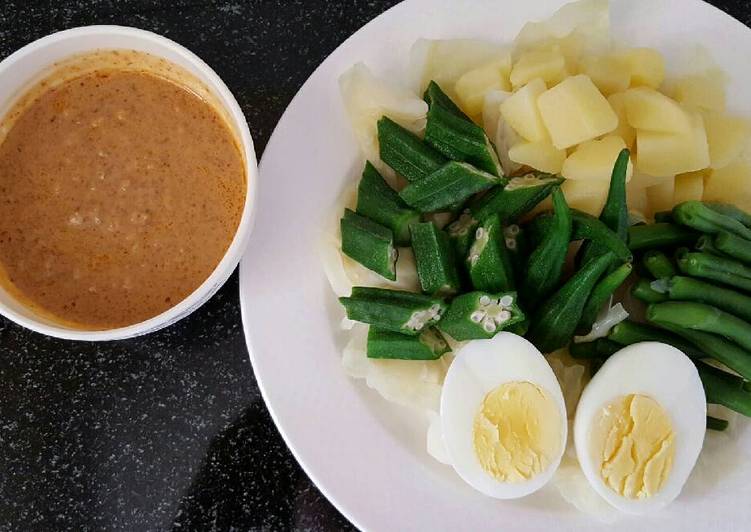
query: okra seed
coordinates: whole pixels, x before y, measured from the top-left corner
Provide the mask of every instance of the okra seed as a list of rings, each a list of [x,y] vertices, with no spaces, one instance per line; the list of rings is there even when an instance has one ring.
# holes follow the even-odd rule
[[[496,331],[496,326],[493,320],[489,318],[487,318],[483,320],[483,328],[486,332],[491,333]]]
[[[503,307],[510,307],[513,303],[514,301],[513,296],[509,295],[504,295],[506,296],[501,297],[499,301],[499,304]]]
[[[480,239],[484,237],[485,232],[484,228],[481,227],[476,230],[475,237],[476,239]]]
[[[520,230],[519,226],[515,224],[512,224],[506,228],[506,233],[510,236],[515,236],[519,234]]]
[[[505,240],[506,245],[507,249],[514,250],[516,249],[516,239],[512,237],[507,237]]]
[[[431,314],[435,316],[440,314],[441,308],[441,306],[437,304],[434,304],[430,309]]]
[[[495,321],[499,324],[505,323],[507,321],[511,318],[511,313],[505,310],[504,310],[497,315]]]
[[[480,311],[474,311],[470,316],[471,321],[476,322],[474,323],[479,323],[483,320],[486,315],[484,312]]]
[[[486,306],[490,305],[492,301],[490,297],[486,295],[484,295],[480,297],[479,302],[481,305]]]

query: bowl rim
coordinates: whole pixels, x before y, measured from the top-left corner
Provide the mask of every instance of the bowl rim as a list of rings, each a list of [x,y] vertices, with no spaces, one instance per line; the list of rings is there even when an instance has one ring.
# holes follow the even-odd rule
[[[243,254],[255,221],[255,203],[258,185],[258,165],[253,140],[244,114],[232,92],[214,70],[198,56],[185,47],[170,39],[150,31],[132,27],[116,25],[92,25],[68,29],[50,34],[27,44],[0,61],[0,76],[7,75],[8,71],[39,49],[73,38],[100,35],[127,37],[137,41],[153,43],[168,49],[196,69],[195,73],[222,102],[226,112],[236,123],[238,140],[245,159],[246,181],[245,201],[242,214],[234,236],[224,255],[211,273],[194,291],[181,301],[158,315],[138,323],[118,328],[99,330],[75,329],[38,320],[14,310],[0,300],[0,314],[19,325],[36,332],[61,339],[85,341],[105,341],[125,339],[148,334],[170,325],[189,315],[219,290],[236,268]],[[91,47],[91,51],[108,48]],[[158,57],[162,57],[160,53],[148,52]],[[124,49],[122,46],[111,49]],[[27,308],[23,302],[18,303]]]

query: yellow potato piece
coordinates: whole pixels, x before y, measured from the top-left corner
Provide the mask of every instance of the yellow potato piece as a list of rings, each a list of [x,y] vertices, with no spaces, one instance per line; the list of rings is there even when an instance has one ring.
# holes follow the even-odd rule
[[[631,74],[628,62],[622,55],[614,54],[607,54],[609,55],[584,57],[580,62],[580,72],[589,76],[593,82],[602,93],[607,96],[628,89],[630,84]]]
[[[711,171],[705,183],[703,198],[706,201],[715,201],[731,203],[747,211],[751,211],[751,166],[748,162],[741,160],[737,160],[721,169],[715,169]]]
[[[671,210],[674,204],[675,180],[673,179],[669,179],[660,184],[649,187],[646,190],[648,200],[649,210],[653,214],[660,211]]]
[[[630,86],[635,87],[644,86],[654,88],[658,88],[664,80],[665,76],[665,62],[663,56],[656,50],[648,48],[632,48],[621,53],[621,55],[627,63],[631,74],[630,79]]]
[[[590,214],[594,216],[599,216],[605,203],[607,196],[610,182],[606,181],[576,180],[565,180],[561,187],[569,206]]]
[[[509,91],[511,87],[508,79],[509,69],[508,63],[504,61],[498,61],[470,71],[462,75],[455,84],[454,89],[461,108],[468,116],[476,117],[482,114],[485,95],[491,91]]]
[[[687,76],[676,80],[673,84],[672,90],[674,98],[680,103],[702,109],[714,111],[724,111],[726,106],[725,93],[725,79],[721,72],[711,71],[703,75],[697,75]]]
[[[704,181],[707,171],[697,171],[677,175],[675,179],[674,204],[681,203],[685,201],[696,200],[701,200],[703,196],[704,186]]]
[[[601,180],[609,181],[612,173],[615,162],[620,152],[626,148],[626,144],[620,137],[612,136],[607,136],[599,140],[592,140],[579,144],[573,153],[568,156],[563,164],[561,173],[566,179]],[[633,170],[633,166],[629,160],[626,180],[630,180]]]
[[[560,82],[568,75],[565,58],[559,46],[554,46],[548,50],[534,50],[522,53],[512,68],[510,75],[511,84],[515,89],[524,85],[534,79],[539,78],[543,80],[547,86],[552,86]]]
[[[606,99],[599,91],[590,78],[585,75],[578,75],[569,78],[543,93],[538,97],[537,102],[542,119],[549,133],[556,148],[565,149],[611,132],[618,126],[618,117]]]
[[[628,123],[625,104],[626,97],[624,92],[619,92],[610,95],[607,99],[613,109],[618,117],[618,126],[610,133],[612,135],[621,137],[629,148],[633,148],[636,136],[636,130]]]
[[[512,95],[501,104],[501,114],[504,120],[521,136],[528,141],[535,142],[548,139],[548,132],[542,119],[537,103],[539,96],[545,92],[546,86],[543,80],[538,78],[531,81]]]
[[[751,127],[748,121],[742,118],[713,112],[705,112],[703,116],[709,149],[711,168],[721,168],[728,165],[732,161],[747,147],[751,133]]]
[[[633,174],[630,184],[637,188],[646,188],[663,183],[666,180],[675,178],[671,175],[667,176],[653,176],[639,172],[638,165]]]
[[[654,176],[664,176],[700,170],[708,167],[710,163],[709,151],[706,134],[702,117],[697,111],[688,115],[691,127],[687,133],[671,133],[641,130],[637,130],[636,153],[636,168],[639,172]]]
[[[535,142],[525,142],[517,144],[511,147],[508,152],[509,159],[519,164],[526,165],[543,172],[552,173],[560,173],[566,156],[566,151],[556,149],[548,139]]]
[[[646,87],[639,87],[627,90],[624,94],[625,106],[628,123],[634,128],[658,132],[671,132],[684,133],[692,129],[688,113],[675,101],[656,90]]]
[[[630,211],[636,211],[646,216],[648,215],[648,200],[645,187],[638,186],[633,179],[626,185],[627,203]]]

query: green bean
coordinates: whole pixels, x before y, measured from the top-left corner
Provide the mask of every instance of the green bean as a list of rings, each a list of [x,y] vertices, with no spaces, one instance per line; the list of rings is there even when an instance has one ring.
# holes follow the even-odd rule
[[[723,375],[715,368],[700,362],[696,362],[698,371],[704,387],[708,403],[719,404],[747,416],[751,416],[751,393],[744,391],[742,381],[740,384],[728,374]]]
[[[639,279],[631,288],[631,292],[634,297],[646,303],[656,303],[666,301],[669,299],[667,295],[657,291],[651,286],[651,282],[645,279]]]
[[[723,231],[730,232],[746,239],[751,239],[751,228],[747,227],[742,223],[734,218],[720,213],[701,202],[693,200],[684,202],[673,207],[673,216],[678,223],[695,229],[704,233],[715,234]]]
[[[693,253],[681,248],[676,255],[678,266],[681,272],[690,276],[714,280],[741,290],[751,291],[751,267],[746,266],[734,260],[705,253]]]
[[[716,247],[714,243],[714,239],[712,235],[705,235],[700,236],[696,243],[695,249],[699,251],[723,257],[726,255],[718,249]]]
[[[708,430],[721,431],[725,431],[728,427],[729,423],[727,420],[716,418],[711,416],[707,416],[707,422],[706,427]]]
[[[648,250],[643,257],[643,264],[647,271],[656,279],[662,279],[671,277],[677,274],[676,268],[670,258],[667,257],[662,251],[656,250]]]
[[[706,205],[711,209],[719,213],[732,218],[740,222],[747,227],[751,228],[751,214],[748,213],[730,204],[711,202],[707,202]]]
[[[623,346],[605,338],[599,338],[592,342],[572,343],[569,347],[569,352],[573,358],[580,359],[606,358],[623,348]]]
[[[742,238],[730,233],[725,232],[721,232],[714,237],[713,241],[715,248],[724,254],[751,265],[751,241]]]
[[[624,346],[642,342],[659,342],[674,346],[688,356],[692,358],[705,358],[707,355],[692,344],[686,341],[680,337],[670,332],[650,325],[638,323],[631,321],[622,321],[614,326],[608,335],[608,339]]]
[[[669,223],[657,223],[648,225],[631,226],[628,231],[629,235],[628,240],[629,246],[632,251],[636,251],[644,249],[671,247],[685,245],[691,245],[695,243],[699,236],[697,233],[687,228]]]
[[[625,263],[601,279],[593,289],[589,299],[586,304],[582,313],[582,317],[579,323],[579,328],[585,333],[591,330],[601,309],[607,304],[614,292],[619,288],[632,272],[633,268],[631,264]]]
[[[692,301],[712,305],[738,317],[751,322],[751,297],[730,289],[717,286],[694,278],[682,276],[674,276],[667,282],[667,293],[670,300],[685,301]]]
[[[648,305],[647,318],[650,322],[671,327],[679,327],[713,333],[726,337],[748,350],[751,350],[751,324],[744,321],[715,307],[698,303],[670,301]]]

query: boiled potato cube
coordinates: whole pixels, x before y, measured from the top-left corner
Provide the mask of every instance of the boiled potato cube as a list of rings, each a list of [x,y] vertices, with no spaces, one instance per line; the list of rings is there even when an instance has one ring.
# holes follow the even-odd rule
[[[727,165],[732,161],[747,147],[751,133],[751,128],[747,120],[742,118],[713,112],[707,112],[703,114],[708,143],[711,163],[712,168],[721,168]]]
[[[610,55],[584,57],[580,63],[581,73],[588,75],[600,91],[607,96],[628,89],[631,76],[628,63],[623,56],[615,54],[608,54]]]
[[[565,180],[561,187],[569,206],[590,214],[594,216],[599,216],[605,203],[607,197],[609,186],[609,181],[571,180]]]
[[[668,176],[652,176],[638,171],[638,165],[633,174],[630,184],[637,188],[646,188],[663,183],[666,180],[675,178],[672,175]]]
[[[654,176],[664,176],[704,169],[709,166],[710,160],[706,134],[702,117],[697,111],[689,115],[691,129],[686,133],[671,133],[641,130],[637,130],[636,167],[639,172]]]
[[[522,142],[511,147],[508,152],[508,157],[513,161],[519,164],[526,165],[543,172],[552,173],[560,173],[566,156],[566,151],[555,148],[549,140],[545,140],[534,142]]]
[[[721,72],[713,71],[703,75],[696,75],[688,76],[678,79],[673,83],[672,90],[674,98],[680,103],[702,109],[716,111],[724,111],[726,103],[725,100],[725,79]]]
[[[618,124],[618,118],[608,102],[587,75],[578,75],[568,78],[556,86],[546,91],[540,95],[537,101],[542,120],[551,136],[554,145],[559,149],[565,149],[580,143],[606,134],[614,130]]]
[[[648,214],[648,199],[645,187],[638,186],[633,179],[626,185],[627,203],[630,211],[636,211],[646,217]]]
[[[625,104],[628,123],[634,128],[652,131],[685,133],[692,129],[688,113],[675,101],[656,90],[646,87],[638,87],[624,92]]]
[[[612,173],[614,164],[621,150],[626,149],[626,144],[620,137],[612,136],[607,136],[600,140],[592,140],[579,144],[573,153],[568,156],[563,164],[561,174],[567,179],[600,180],[609,181]],[[626,180],[630,180],[633,169],[631,161],[629,161]]]
[[[705,183],[703,198],[706,201],[715,201],[731,203],[747,211],[751,211],[751,164],[743,160],[738,160],[720,169],[715,169],[711,171]]]
[[[621,55],[627,63],[631,74],[630,79],[630,86],[634,87],[643,86],[654,88],[658,88],[663,82],[665,75],[665,62],[663,56],[656,50],[648,48],[635,48],[624,51]]]
[[[494,62],[479,68],[471,70],[460,77],[453,87],[462,110],[471,117],[477,117],[482,113],[485,95],[491,91],[509,91],[511,87],[508,80],[508,64],[504,62]]]
[[[618,126],[611,133],[611,135],[618,136],[622,138],[627,146],[631,149],[633,147],[636,136],[636,130],[628,123],[625,104],[626,97],[623,91],[609,95],[608,101],[618,117]]]
[[[703,196],[704,184],[704,180],[708,172],[704,171],[697,171],[677,175],[675,179],[674,204],[681,203],[685,201],[696,200],[701,200]]]
[[[501,104],[501,114],[504,120],[520,135],[528,141],[533,142],[544,140],[548,138],[548,132],[542,120],[538,106],[538,97],[547,90],[543,80],[538,78],[531,81],[512,95]]]
[[[646,192],[648,200],[649,209],[652,214],[662,211],[670,210],[675,203],[674,199],[675,183],[675,179],[669,179],[660,184],[647,188]]]
[[[510,75],[510,80],[512,85],[515,89],[524,85],[534,79],[539,78],[543,80],[547,86],[552,86],[560,82],[568,75],[565,58],[558,46],[555,46],[548,50],[534,50],[522,53],[512,68]]]

